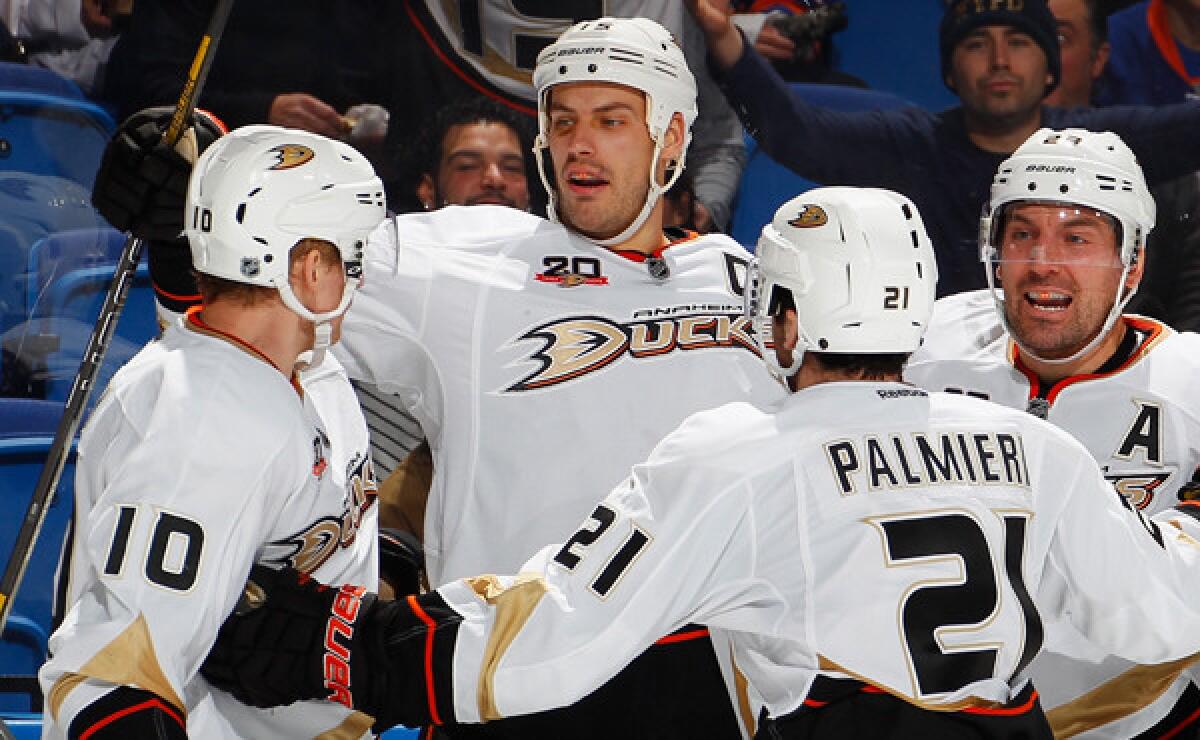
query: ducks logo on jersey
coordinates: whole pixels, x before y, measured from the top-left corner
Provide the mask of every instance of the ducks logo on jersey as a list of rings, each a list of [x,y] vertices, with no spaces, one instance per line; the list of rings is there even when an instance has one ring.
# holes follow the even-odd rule
[[[550,387],[588,375],[625,357],[637,360],[679,351],[716,348],[739,348],[758,354],[751,321],[743,315],[740,306],[682,306],[680,315],[673,315],[673,309],[666,308],[637,313],[659,314],[656,318],[635,317],[634,321],[619,323],[601,316],[583,316],[563,318],[535,327],[514,340],[514,345],[527,340],[539,340],[543,345],[523,359],[538,362],[539,368],[506,388],[503,392],[518,392]]]
[[[341,515],[321,517],[294,535],[268,544],[266,559],[293,567],[304,573],[313,573],[340,548],[349,548],[354,542],[365,513],[377,502],[378,487],[369,456],[355,456],[348,465]]]

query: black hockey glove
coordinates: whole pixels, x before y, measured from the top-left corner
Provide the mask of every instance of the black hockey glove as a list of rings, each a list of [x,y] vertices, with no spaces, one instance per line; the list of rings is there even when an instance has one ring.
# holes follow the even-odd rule
[[[414,727],[436,721],[454,721],[449,666],[460,616],[446,604],[436,592],[423,595],[416,611],[409,600],[385,602],[358,586],[328,587],[290,568],[277,571],[261,566],[253,567],[242,601],[224,624],[201,670],[208,681],[248,705],[260,707],[280,706],[307,699],[329,699],[374,717],[377,733],[400,722]]]
[[[279,706],[306,699],[330,699],[372,715],[369,706],[370,681],[367,671],[357,670],[360,657],[365,650],[367,616],[376,603],[375,595],[358,586],[329,587],[291,568],[275,570],[262,566],[254,566],[240,602],[223,626],[201,671],[210,682],[247,704],[259,707]]]
[[[404,595],[420,593],[424,577],[424,561],[422,545],[415,535],[409,532],[388,528],[379,528],[380,577],[390,585],[398,598]]]
[[[147,240],[170,241],[179,238],[183,228],[187,184],[195,157],[224,132],[224,127],[217,119],[202,111],[196,111],[192,119],[194,146],[186,143],[187,132],[178,147],[167,146],[162,139],[173,113],[173,108],[164,106],[144,109],[132,115],[121,124],[105,149],[93,188],[92,201],[96,209],[116,228]]]

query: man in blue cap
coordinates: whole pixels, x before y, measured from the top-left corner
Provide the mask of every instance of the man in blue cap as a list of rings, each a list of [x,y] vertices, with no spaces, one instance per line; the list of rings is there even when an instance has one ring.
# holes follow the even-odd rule
[[[745,125],[769,155],[808,179],[824,184],[884,187],[908,195],[923,215],[939,261],[939,296],[983,288],[987,282],[978,257],[978,217],[997,167],[1040,127],[1115,131],[1133,151],[1151,186],[1200,168],[1200,104],[1186,103],[1156,108],[1066,109],[1044,105],[1044,99],[1060,81],[1060,57],[1055,20],[1044,0],[954,0],[947,7],[940,26],[939,39],[944,83],[958,95],[962,104],[937,113],[913,107],[884,111],[842,112],[811,105],[800,98],[748,44],[713,0],[686,0],[708,37],[711,65],[718,69],[717,79]]]

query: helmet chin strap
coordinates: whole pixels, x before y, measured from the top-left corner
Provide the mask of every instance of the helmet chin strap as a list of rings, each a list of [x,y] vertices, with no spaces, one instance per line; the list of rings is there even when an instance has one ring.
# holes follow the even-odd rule
[[[284,304],[301,318],[314,323],[314,341],[311,348],[301,353],[297,359],[297,369],[302,370],[318,365],[323,361],[325,352],[332,343],[333,329],[332,321],[345,313],[349,306],[357,286],[357,281],[347,278],[339,304],[334,310],[316,314],[303,305],[295,295],[290,284],[286,282],[275,285]]]
[[[786,365],[780,364],[774,345],[769,345],[768,340],[772,333],[772,327],[773,317],[757,314],[752,317],[752,322],[758,347],[763,361],[771,375],[786,388],[790,391],[789,379],[799,370],[802,364],[804,354],[808,347],[802,338],[798,340],[797,345],[792,352],[791,362]]]
[[[584,238],[600,246],[608,248],[619,246],[633,236],[645,223],[664,192],[674,185],[683,172],[683,154],[675,164],[671,176],[664,185],[658,185],[656,176],[657,164],[662,152],[664,135],[655,138],[655,146],[651,160],[649,175],[649,186],[643,207],[636,217],[617,235],[607,238],[595,238],[576,231]],[[539,174],[548,194],[547,213],[549,220],[555,223],[561,223],[557,209],[556,191],[547,174],[543,153],[549,149],[544,136],[539,136],[535,142],[534,152]]]
[[[1091,340],[1080,349],[1065,358],[1048,358],[1042,357],[1018,339],[1009,322],[1004,307],[1003,302],[994,286],[992,270],[988,271],[989,286],[1004,328],[1022,353],[1042,363],[1050,365],[1064,365],[1074,362],[1090,353],[1101,343],[1111,330],[1127,304],[1136,292],[1138,286],[1134,286],[1122,297],[1125,281],[1133,263],[1124,265],[1114,299],[1113,304],[1105,321],[1101,328]]]

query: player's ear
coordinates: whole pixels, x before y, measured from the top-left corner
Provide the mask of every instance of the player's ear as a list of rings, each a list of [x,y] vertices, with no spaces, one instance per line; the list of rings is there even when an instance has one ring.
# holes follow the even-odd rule
[[[798,343],[798,319],[794,309],[786,309],[772,320],[772,326],[773,340],[776,348],[785,350],[790,353],[794,351]]]
[[[1126,277],[1124,286],[1127,290],[1131,290],[1139,285],[1145,270],[1146,251],[1143,246],[1135,251],[1133,261]]]
[[[685,128],[685,123],[681,113],[675,112],[664,134],[663,153],[668,160],[678,161],[682,157]]]
[[[415,193],[418,199],[422,204],[425,210],[431,210],[435,207],[436,199],[436,187],[431,173],[423,173],[415,190]]]

